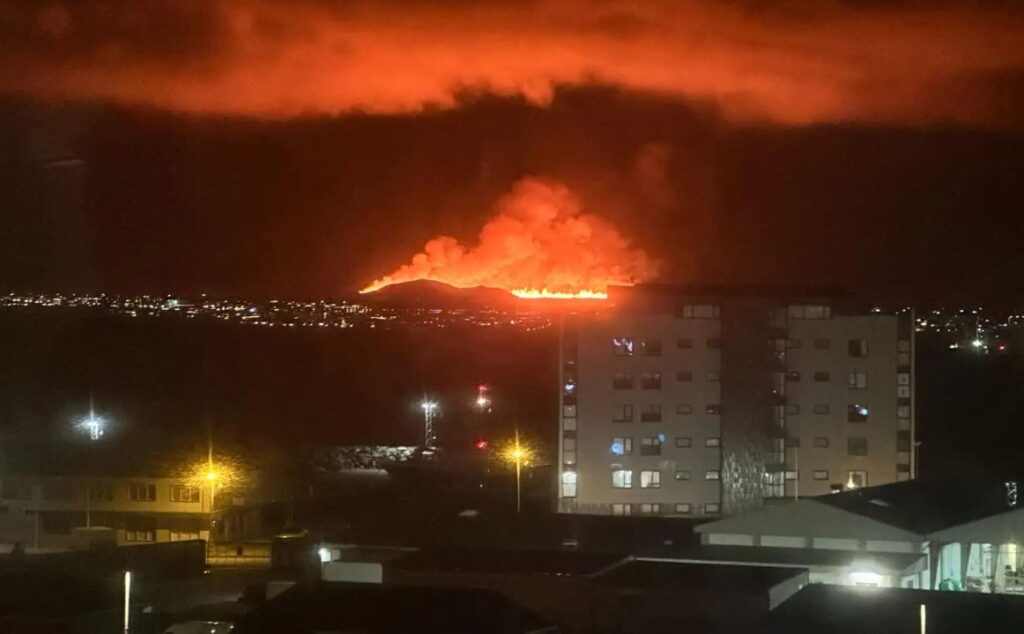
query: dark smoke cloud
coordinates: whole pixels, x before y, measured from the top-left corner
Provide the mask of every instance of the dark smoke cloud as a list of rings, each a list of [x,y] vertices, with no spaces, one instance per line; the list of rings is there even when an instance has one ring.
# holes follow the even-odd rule
[[[81,0],[52,4],[25,0],[0,0],[0,90],[50,99],[101,100],[181,111],[279,117],[350,112],[416,112],[427,107],[455,107],[466,93],[486,91],[547,103],[557,85],[601,83],[713,104],[732,120],[801,124],[836,121],[923,123],[950,121],[989,126],[1020,125],[1020,74],[1024,66],[1024,23],[1011,3],[923,2],[752,2],[539,0],[499,2],[356,2],[241,0]]]

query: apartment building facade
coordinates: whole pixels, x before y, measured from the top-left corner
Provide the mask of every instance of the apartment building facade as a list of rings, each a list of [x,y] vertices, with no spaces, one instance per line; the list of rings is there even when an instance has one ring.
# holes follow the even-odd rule
[[[610,309],[592,316],[567,319],[562,326],[560,342],[560,421],[558,503],[561,512],[706,516],[739,513],[769,502],[909,479],[914,472],[913,315],[864,311],[836,292],[773,288],[739,288],[645,285],[610,289]]]
[[[177,479],[146,477],[97,477],[5,476],[0,477],[0,544],[9,547],[18,542],[26,549],[61,550],[86,546],[87,539],[94,539],[104,532],[118,545],[125,545],[209,538],[211,517],[209,490]],[[83,533],[82,528],[92,529]]]

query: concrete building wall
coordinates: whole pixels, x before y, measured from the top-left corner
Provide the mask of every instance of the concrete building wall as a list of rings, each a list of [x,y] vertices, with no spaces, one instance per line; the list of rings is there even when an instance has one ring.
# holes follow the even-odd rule
[[[911,392],[909,370],[901,373],[897,364],[899,340],[909,341],[909,335],[902,333],[896,315],[840,316],[825,320],[790,320],[788,327],[787,369],[798,379],[787,382],[786,392],[787,470],[786,494],[811,496],[826,494],[851,482],[850,471],[864,472],[867,486],[897,481],[900,473],[910,478],[909,429],[902,447],[898,446],[899,428],[899,387]],[[867,421],[850,423],[849,407],[867,407]],[[866,440],[866,455],[851,455],[850,438]],[[850,342],[866,342],[866,356],[850,356]],[[897,465],[904,465],[902,473]]]
[[[0,482],[0,544],[8,548],[17,541],[28,549],[61,550],[74,547],[82,541],[82,536],[73,534],[74,529],[86,526],[111,528],[119,545],[209,538],[209,493],[201,488],[188,492],[179,487],[188,486],[179,479],[143,477],[115,478],[65,478],[55,477],[5,476]]]

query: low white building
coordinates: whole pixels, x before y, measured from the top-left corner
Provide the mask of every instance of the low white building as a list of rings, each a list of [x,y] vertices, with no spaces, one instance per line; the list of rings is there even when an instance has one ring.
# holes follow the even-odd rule
[[[695,527],[707,552],[719,547],[735,561],[773,561],[772,552],[790,554],[777,560],[790,561],[792,552],[805,551],[833,552],[833,565],[809,565],[811,582],[928,589],[951,588],[988,592],[1024,593],[1024,566],[1019,549],[1024,539],[1024,505],[1019,505],[1016,482],[981,485],[959,482],[932,482],[910,481],[810,498],[772,506]]]

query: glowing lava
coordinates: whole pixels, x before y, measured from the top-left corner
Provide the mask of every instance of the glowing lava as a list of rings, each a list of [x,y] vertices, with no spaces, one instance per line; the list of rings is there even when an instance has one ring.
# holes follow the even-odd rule
[[[591,299],[600,300],[607,299],[607,292],[585,289],[574,292],[559,292],[551,291],[546,288],[540,289],[514,289],[510,292],[519,298],[528,299]]]
[[[467,246],[448,236],[440,236],[427,241],[422,252],[413,256],[410,262],[367,286],[361,292],[372,292],[393,284],[422,280],[441,282],[457,288],[489,287],[506,290],[522,299],[605,299],[609,285],[629,285],[653,277],[655,266],[642,250],[633,247],[617,228],[602,218],[583,212],[581,201],[566,186],[530,178],[519,182],[498,202],[495,215],[481,229],[476,245]]]

